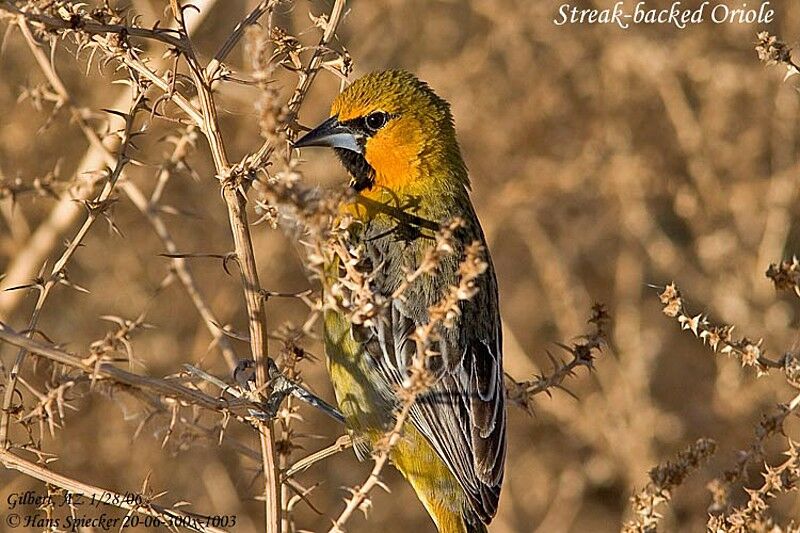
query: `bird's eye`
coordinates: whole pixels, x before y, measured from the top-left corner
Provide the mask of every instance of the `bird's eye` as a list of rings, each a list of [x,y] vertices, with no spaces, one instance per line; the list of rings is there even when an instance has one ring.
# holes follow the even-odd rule
[[[365,121],[367,128],[373,132],[378,130],[384,126],[388,121],[389,117],[387,113],[380,111],[376,111],[366,116]]]

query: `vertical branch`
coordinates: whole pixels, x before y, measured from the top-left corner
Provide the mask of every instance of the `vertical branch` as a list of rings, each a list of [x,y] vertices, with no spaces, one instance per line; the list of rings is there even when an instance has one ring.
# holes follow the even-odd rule
[[[298,111],[313,82],[316,75],[322,64],[323,55],[334,36],[345,10],[346,4],[346,0],[336,0],[330,14],[329,19],[325,27],[323,34],[306,70],[300,73],[298,85],[292,98],[288,105],[293,118]]]
[[[195,56],[189,35],[185,31],[185,38],[190,45],[185,57],[199,98],[203,119],[202,130],[208,142],[218,177],[221,181],[223,196],[228,212],[237,260],[239,265],[248,317],[251,353],[256,364],[256,386],[268,396],[270,392],[267,381],[267,362],[268,357],[267,334],[267,319],[265,302],[261,295],[261,290],[246,210],[246,197],[239,190],[235,177],[232,173],[219,125],[217,111],[205,69],[201,67]],[[280,484],[279,467],[276,461],[273,422],[259,422],[259,436],[265,481],[265,493],[266,533],[279,533],[281,529]],[[184,27],[183,12],[178,0],[171,0],[172,13],[180,26]]]
[[[256,383],[259,390],[264,390],[268,395],[266,365],[268,357],[267,340],[267,318],[264,299],[262,297],[245,207],[247,199],[230,183],[223,183],[223,195],[228,209],[229,219],[234,241],[236,255],[239,263],[248,317],[251,351],[256,364]],[[270,533],[277,533],[281,532],[280,505],[279,499],[280,489],[280,480],[278,464],[275,459],[275,445],[272,421],[259,423],[259,435],[265,479],[266,531]]]

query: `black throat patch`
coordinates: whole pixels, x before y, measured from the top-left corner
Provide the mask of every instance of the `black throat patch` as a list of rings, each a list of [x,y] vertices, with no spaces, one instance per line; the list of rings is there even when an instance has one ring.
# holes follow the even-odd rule
[[[353,178],[352,185],[355,190],[359,192],[363,190],[372,188],[375,182],[375,171],[369,164],[362,154],[347,149],[339,148],[333,148],[343,165]]]

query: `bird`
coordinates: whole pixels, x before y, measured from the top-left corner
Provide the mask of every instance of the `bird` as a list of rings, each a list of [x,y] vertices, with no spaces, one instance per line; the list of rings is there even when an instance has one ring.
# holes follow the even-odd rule
[[[483,533],[497,512],[506,455],[506,419],[501,327],[496,276],[483,231],[470,198],[470,183],[449,104],[413,74],[403,70],[387,70],[368,73],[348,85],[333,101],[329,118],[294,142],[294,148],[320,146],[332,148],[349,174],[353,200],[343,201],[340,211],[353,219],[351,239],[362,247],[373,290],[386,302],[377,318],[358,325],[340,310],[325,311],[324,322],[327,364],[336,398],[360,459],[365,459],[396,421],[399,402],[397,391],[402,387],[415,352],[414,331],[428,322],[428,311],[458,282],[460,258],[470,243],[477,242],[482,248],[486,270],[475,280],[476,294],[470,299],[459,302],[459,311],[438,341],[436,353],[427,364],[434,377],[432,384],[413,404],[397,444],[390,450],[390,461],[409,482],[440,533]],[[435,241],[430,232],[457,218],[463,226],[453,234],[453,255],[442,259],[435,275],[421,275],[408,284],[408,272],[414,271]],[[401,297],[395,293],[402,284],[407,283]],[[339,272],[337,265],[327,265],[328,271]]]

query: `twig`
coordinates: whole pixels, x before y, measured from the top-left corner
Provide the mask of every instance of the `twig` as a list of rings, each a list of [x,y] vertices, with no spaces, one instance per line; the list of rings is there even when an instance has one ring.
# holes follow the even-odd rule
[[[710,322],[707,315],[702,313],[692,316],[686,309],[681,293],[675,284],[671,283],[658,295],[663,306],[662,312],[666,315],[677,320],[683,330],[689,330],[711,348],[714,352],[734,356],[740,360],[742,366],[748,366],[755,367],[759,375],[766,374],[770,368],[780,369],[787,373],[787,357],[777,360],[770,359],[762,346],[762,340],[753,341],[747,337],[742,337],[738,339],[733,336],[733,325],[717,325]]]
[[[34,276],[53,249],[61,243],[60,237],[75,223],[82,211],[70,197],[66,196],[60,200],[45,221],[40,224],[27,242],[25,248],[16,253],[5,271],[6,277],[0,282],[7,287],[24,283]],[[93,170],[103,164],[105,150],[101,150],[102,144],[93,144],[85,153],[78,167],[79,171]],[[1,291],[0,296],[0,320],[9,317],[22,298],[22,291]],[[74,189],[75,200],[85,200],[90,197],[100,179],[99,177],[90,177]],[[190,35],[201,23],[216,3],[216,0],[204,0],[202,3],[204,8],[198,15],[191,18],[187,28]],[[122,94],[112,103],[111,108],[119,108],[127,104],[128,98],[127,94]]]
[[[99,216],[110,206],[110,198],[124,167],[129,160],[127,152],[133,133],[133,126],[136,114],[143,97],[134,84],[134,93],[128,114],[124,114],[125,124],[122,141],[118,154],[115,168],[111,171],[103,188],[94,201],[86,203],[88,212],[84,223],[71,240],[64,252],[54,265],[50,274],[46,280],[37,281],[36,286],[40,292],[33,312],[26,329],[31,334],[36,329],[45,302],[54,286],[66,281],[66,266]],[[16,385],[16,379],[26,355],[26,350],[20,349],[7,381],[4,392],[2,413],[0,415],[0,447],[7,448],[10,413],[10,407]],[[19,26],[28,39],[33,39],[24,23]]]
[[[221,181],[223,196],[228,210],[229,220],[240,270],[249,322],[251,352],[256,364],[256,386],[269,396],[266,366],[268,357],[267,338],[267,317],[264,299],[260,296],[261,290],[245,207],[247,199],[238,189],[237,184],[231,180],[231,169],[220,130],[216,108],[210,86],[204,76],[205,70],[199,64],[191,51],[191,38],[185,34],[190,50],[185,57],[200,100],[203,119],[201,128],[209,144],[218,177]],[[281,520],[279,467],[275,459],[275,446],[272,421],[258,423],[265,481],[266,533],[281,533]],[[170,1],[174,16],[183,26],[183,13],[177,0]]]
[[[249,405],[249,402],[243,402],[235,400],[227,401],[209,396],[201,391],[184,386],[171,380],[162,379],[136,374],[119,368],[108,362],[98,361],[91,358],[81,359],[69,353],[55,347],[39,342],[12,330],[4,324],[0,322],[0,341],[6,342],[28,352],[81,371],[96,379],[106,378],[120,384],[157,393],[163,396],[174,398],[186,403],[221,412],[227,412],[229,408],[238,405]]]
[[[369,492],[377,485],[384,486],[380,480],[380,475],[390,457],[390,453],[401,437],[403,427],[410,413],[411,408],[416,400],[416,394],[412,393],[405,401],[393,427],[386,435],[384,439],[384,445],[375,458],[375,463],[366,481],[359,487],[352,491],[352,496],[347,500],[345,508],[334,522],[328,533],[342,533],[344,525],[350,518],[354,512],[360,508],[366,509],[365,504],[368,500]]]
[[[343,16],[347,0],[335,0],[324,31],[319,43],[307,67],[299,73],[299,78],[297,86],[288,104],[290,114],[286,121],[288,125],[293,122],[321,66],[323,54],[334,37]],[[255,170],[261,168],[269,156],[273,148],[271,139],[267,139],[255,153],[246,157],[242,163],[243,168]]]
[[[581,367],[586,367],[589,371],[593,370],[594,359],[599,354],[607,340],[610,317],[603,304],[595,304],[592,309],[592,314],[588,322],[594,326],[595,330],[582,338],[582,340],[571,345],[557,344],[572,356],[568,362],[557,361],[548,351],[548,355],[553,363],[554,369],[549,375],[541,374],[528,381],[519,382],[506,373],[507,397],[509,401],[529,411],[532,407],[532,400],[535,395],[545,392],[549,393],[552,388],[561,388],[565,379],[574,374],[575,370]]]
[[[23,35],[41,70],[62,101],[62,105],[68,107],[74,120],[78,125],[92,147],[103,156],[107,165],[112,166],[115,160],[114,155],[105,147],[95,131],[86,120],[74,102],[62,81],[44,52],[37,44],[28,30],[24,22],[20,22],[24,26]],[[217,326],[219,322],[210,309],[195,281],[187,261],[182,258],[172,258],[172,265],[179,279],[222,353],[231,369],[236,367],[236,356],[229,340]],[[177,253],[178,249],[165,224],[152,203],[148,202],[137,186],[125,176],[124,170],[119,186],[132,202],[146,218],[164,244],[166,251],[172,254]],[[167,166],[162,169],[158,179],[159,184],[165,182],[170,173],[170,165],[174,165],[183,158],[191,140],[190,133],[181,137],[176,144]]]
[[[295,475],[308,469],[314,464],[349,448],[353,446],[352,438],[348,435],[343,435],[336,440],[333,444],[323,449],[313,453],[297,461],[284,471],[281,479],[288,479]]]
[[[208,305],[195,280],[187,259],[173,256],[170,260],[173,268],[178,278],[198,312],[206,328],[212,335],[230,369],[236,368],[237,357],[227,336],[218,325],[220,322]],[[162,242],[167,253],[172,254],[178,253],[178,248],[164,222],[153,205],[149,203],[136,185],[130,181],[124,181],[120,187],[132,202],[146,218]],[[180,148],[176,147],[176,152]]]
[[[288,105],[291,115],[290,120],[297,114],[315,78],[318,71],[322,64],[322,58],[328,46],[334,37],[340,23],[346,7],[346,0],[336,0],[331,10],[325,29],[318,45],[313,54],[308,66],[300,75],[299,81],[293,96]]]
[[[778,435],[785,435],[785,421],[795,414],[800,406],[800,394],[796,394],[794,398],[787,403],[778,405],[778,409],[771,414],[763,413],[759,422],[754,428],[754,437],[747,449],[738,450],[735,456],[734,466],[725,470],[720,476],[708,483],[707,487],[711,493],[714,502],[708,510],[713,513],[723,513],[729,510],[730,504],[729,500],[731,491],[733,485],[747,479],[749,469],[756,464],[766,464],[767,456],[766,442],[769,438]]]
[[[267,12],[272,10],[277,2],[277,0],[262,0],[243,20],[238,23],[214,57],[208,64],[205,69],[205,79],[212,82],[222,66],[222,63],[236,45],[241,39],[246,29],[250,26],[257,23],[260,18]]]
[[[652,469],[649,474],[650,482],[639,492],[631,498],[635,515],[634,519],[624,524],[622,529],[622,533],[653,533],[657,531],[657,524],[661,517],[656,509],[659,505],[670,501],[672,497],[672,491],[683,483],[687,476],[699,468],[699,466],[715,453],[717,445],[713,440],[701,438],[686,449],[678,454],[675,461],[668,461]]]
[[[104,24],[87,17],[78,15],[69,19],[63,19],[19,9],[8,1],[4,0],[0,2],[0,10],[22,16],[30,22],[44,27],[49,30],[64,30],[81,31],[88,34],[101,35],[112,34],[137,37],[159,41],[182,51],[186,45],[180,37],[173,36],[175,30],[160,28],[149,29],[125,24]]]

